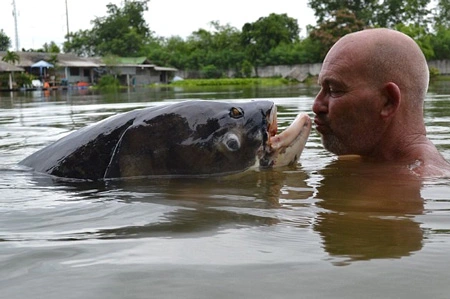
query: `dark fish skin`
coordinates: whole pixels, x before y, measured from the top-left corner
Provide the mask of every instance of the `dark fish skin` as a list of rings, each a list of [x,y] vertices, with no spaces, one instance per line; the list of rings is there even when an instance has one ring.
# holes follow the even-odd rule
[[[215,101],[186,101],[178,103],[141,109],[113,116],[95,124],[83,128],[70,134],[24,159],[19,164],[27,166],[38,172],[58,177],[88,180],[97,180],[128,177],[157,176],[198,176],[219,175],[242,172],[256,164],[263,158],[268,138],[268,120],[275,104],[270,101],[256,101],[241,103],[230,103]]]

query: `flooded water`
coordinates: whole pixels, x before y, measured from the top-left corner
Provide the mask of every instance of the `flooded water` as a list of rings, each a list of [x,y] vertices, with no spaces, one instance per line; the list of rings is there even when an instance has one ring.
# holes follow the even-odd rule
[[[316,90],[300,86],[274,88],[199,90],[167,89],[130,91],[117,95],[100,95],[89,92],[29,93],[0,93],[0,298],[326,298],[448,298],[450,290],[450,182],[447,178],[421,181],[396,176],[376,165],[364,165],[355,160],[338,160],[322,148],[319,136],[313,130],[298,166],[266,171],[254,171],[238,177],[209,179],[149,179],[118,181],[107,183],[63,183],[29,171],[16,164],[28,155],[77,129],[117,113],[139,108],[191,99],[205,99],[221,101],[241,101],[251,99],[272,99],[278,106],[280,129],[286,127],[299,112],[310,112]],[[447,85],[433,87],[427,98],[425,116],[429,136],[446,158],[450,160],[450,91]]]

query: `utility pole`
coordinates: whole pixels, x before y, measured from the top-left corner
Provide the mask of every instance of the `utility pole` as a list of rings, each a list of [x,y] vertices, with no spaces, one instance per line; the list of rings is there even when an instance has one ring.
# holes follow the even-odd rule
[[[70,42],[69,31],[70,33],[69,28],[69,24],[68,11],[68,7],[67,0],[65,0],[66,12],[66,21],[67,37],[67,41]]]
[[[17,11],[16,7],[15,0],[13,0],[12,4],[13,6],[13,14],[15,26],[15,40],[16,52],[19,51],[19,37],[18,33],[17,16]]]

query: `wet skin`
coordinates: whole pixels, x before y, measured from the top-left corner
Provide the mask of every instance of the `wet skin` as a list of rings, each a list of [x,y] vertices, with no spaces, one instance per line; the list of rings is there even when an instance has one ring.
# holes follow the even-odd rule
[[[74,132],[24,159],[19,163],[31,168],[37,172],[50,174],[57,177],[90,180],[97,180],[130,177],[157,176],[189,177],[232,174],[242,172],[254,167],[276,167],[296,163],[300,156],[310,132],[311,122],[307,114],[301,113],[289,128],[277,136],[276,107],[272,101],[255,101],[244,103],[229,103],[213,101],[186,101],[174,104],[136,110],[114,116]]]

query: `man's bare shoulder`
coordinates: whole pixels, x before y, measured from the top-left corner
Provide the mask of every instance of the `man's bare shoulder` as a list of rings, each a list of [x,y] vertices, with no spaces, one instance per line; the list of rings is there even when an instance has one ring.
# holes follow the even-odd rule
[[[411,172],[418,175],[422,177],[450,177],[450,164],[442,155],[436,148],[434,145],[424,148],[419,158],[409,165],[408,166]]]

